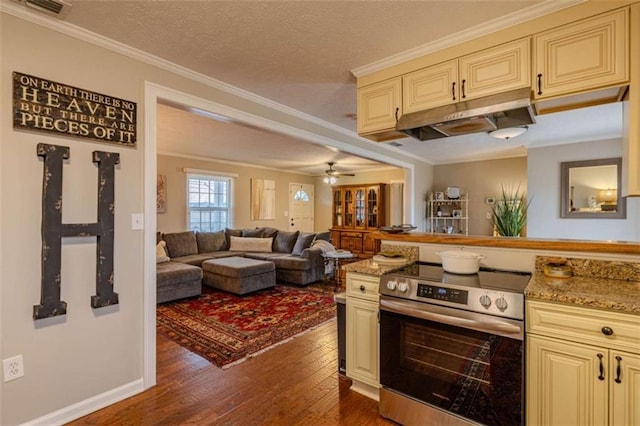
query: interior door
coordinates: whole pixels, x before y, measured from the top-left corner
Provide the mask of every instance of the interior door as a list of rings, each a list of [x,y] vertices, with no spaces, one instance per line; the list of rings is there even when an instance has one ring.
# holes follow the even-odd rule
[[[299,230],[301,232],[314,232],[314,185],[310,184],[289,183],[289,204],[290,221],[289,231]]]

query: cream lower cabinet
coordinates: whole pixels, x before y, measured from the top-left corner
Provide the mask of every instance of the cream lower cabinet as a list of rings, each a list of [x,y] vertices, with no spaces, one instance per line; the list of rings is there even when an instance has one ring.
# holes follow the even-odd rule
[[[640,317],[562,305],[537,302],[527,302],[527,394],[526,399],[527,425],[640,425],[640,332]]]
[[[346,283],[346,375],[354,381],[354,385],[363,384],[377,390],[379,386],[379,324],[378,320],[379,304],[378,288],[379,284],[379,277],[348,272]],[[375,398],[377,395],[367,395]]]

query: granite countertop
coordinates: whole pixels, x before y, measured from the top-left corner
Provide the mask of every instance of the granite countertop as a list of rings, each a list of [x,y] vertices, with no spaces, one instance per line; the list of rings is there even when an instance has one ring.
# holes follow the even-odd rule
[[[393,271],[400,269],[409,264],[414,263],[414,262],[408,259],[406,263],[398,264],[385,264],[374,261],[370,259],[363,260],[343,265],[341,268],[347,272],[353,272],[377,276],[380,276]]]
[[[541,271],[535,271],[525,291],[526,299],[563,303],[581,307],[610,310],[622,313],[640,314],[640,282],[603,278],[576,276],[564,279],[547,277]]]

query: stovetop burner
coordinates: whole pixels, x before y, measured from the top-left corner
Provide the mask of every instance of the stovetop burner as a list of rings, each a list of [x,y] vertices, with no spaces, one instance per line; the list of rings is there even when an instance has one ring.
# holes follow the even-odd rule
[[[508,271],[488,268],[481,268],[477,274],[455,274],[444,271],[441,264],[425,262],[418,262],[388,274],[397,277],[403,277],[417,279],[421,281],[425,281],[471,287],[483,288],[524,294],[524,290],[531,278],[531,274],[527,272]]]

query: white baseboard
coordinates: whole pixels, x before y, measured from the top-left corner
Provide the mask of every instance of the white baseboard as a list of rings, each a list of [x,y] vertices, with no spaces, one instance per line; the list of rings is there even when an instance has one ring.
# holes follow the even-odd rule
[[[56,411],[24,423],[22,425],[31,426],[44,426],[61,425],[108,406],[139,393],[144,390],[142,378],[134,381],[71,405]]]

